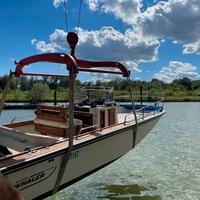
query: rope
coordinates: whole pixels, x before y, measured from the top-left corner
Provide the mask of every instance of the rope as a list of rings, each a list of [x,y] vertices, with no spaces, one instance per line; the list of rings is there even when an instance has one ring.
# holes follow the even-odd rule
[[[4,104],[6,100],[7,95],[9,91],[11,82],[13,77],[13,73],[11,72],[10,72],[7,82],[7,83],[2,94],[1,100],[0,103],[0,116],[2,112],[4,107]]]
[[[67,32],[69,32],[68,19],[67,13],[67,9],[66,0],[63,1],[64,12],[65,20],[65,24]],[[81,12],[82,8],[82,0],[80,0],[79,9],[78,17],[77,26],[77,35],[80,27]]]
[[[63,2],[64,6],[63,4],[64,8],[65,22],[65,24],[67,32],[68,32],[68,22],[67,11],[66,0],[64,0]]]
[[[77,28],[77,35],[79,30],[80,24],[80,20],[82,7],[82,0],[80,0],[79,11],[78,19]]]
[[[74,97],[75,81],[75,77],[76,77],[74,73],[74,69],[72,68],[73,69],[69,70],[70,76],[70,84],[69,89],[70,87],[69,94],[69,143],[68,141],[69,146],[62,159],[56,182],[53,190],[53,194],[57,193],[59,189],[59,187],[66,169],[68,163],[70,158],[71,153],[73,148],[74,132],[74,127],[73,123],[74,117]]]
[[[137,134],[138,122],[136,113],[135,106],[132,93],[132,89],[131,85],[130,74],[129,77],[127,79],[129,87],[129,89],[131,100],[132,105],[133,109],[133,112],[135,120],[135,129],[133,129],[133,148],[135,146],[136,134]]]
[[[69,89],[69,139],[68,143],[69,147],[67,148],[61,161],[61,164],[59,169],[58,174],[55,185],[54,184],[53,194],[57,193],[62,180],[64,174],[70,159],[70,156],[73,149],[74,133],[74,98],[75,86],[75,82],[76,76],[74,72],[74,68],[72,67],[69,71],[70,82]],[[79,10],[78,21],[78,26],[77,33],[78,35],[78,30],[80,25],[80,21],[81,11],[82,0],[80,0]],[[68,32],[67,14],[66,13],[67,9],[66,8],[66,4],[65,0],[64,0],[65,16],[66,25],[67,31]],[[71,49],[71,55],[74,56],[74,49]]]

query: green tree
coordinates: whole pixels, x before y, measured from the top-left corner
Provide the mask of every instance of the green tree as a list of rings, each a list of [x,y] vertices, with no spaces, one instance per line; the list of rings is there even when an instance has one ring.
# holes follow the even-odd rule
[[[69,86],[69,79],[67,78],[60,78],[59,83],[60,86],[64,88],[68,88]]]
[[[185,77],[181,79],[179,79],[180,84],[184,86],[186,89],[187,90],[191,90],[192,88],[192,82],[189,78]]]
[[[47,84],[39,83],[35,83],[32,88],[29,94],[29,96],[33,99],[40,100],[44,99],[47,95],[49,91],[49,88]]]
[[[0,77],[0,88],[3,89],[5,88],[3,87],[5,87],[8,80],[8,75],[4,75],[3,77]]]
[[[30,79],[28,79],[27,91],[28,89],[30,91],[35,83],[36,82],[34,78],[32,77],[30,77]]]
[[[28,86],[29,80],[28,81],[27,77],[24,76],[20,78],[20,90],[24,91],[28,90]]]
[[[60,80],[59,82],[59,79],[56,77],[50,77],[48,85],[50,89],[56,90],[58,88]]]
[[[195,90],[200,89],[200,80],[194,80],[196,81],[192,81],[192,89]]]

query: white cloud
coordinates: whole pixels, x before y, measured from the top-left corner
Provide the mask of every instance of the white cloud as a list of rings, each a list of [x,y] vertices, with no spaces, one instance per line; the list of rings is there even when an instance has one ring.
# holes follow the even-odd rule
[[[78,58],[97,60],[113,60],[123,62],[134,72],[141,72],[136,63],[143,62],[149,62],[157,60],[158,50],[161,44],[168,38],[172,40],[174,44],[178,43],[183,44],[183,53],[188,54],[195,53],[200,55],[200,41],[199,37],[200,29],[200,4],[199,0],[179,0],[159,1],[145,11],[141,11],[142,4],[142,0],[86,0],[90,10],[113,14],[115,17],[132,26],[123,33],[116,30],[112,27],[103,27],[98,30],[90,30],[90,31],[79,28],[79,42],[77,48],[76,54]],[[186,76],[190,78],[196,78],[200,76],[196,71],[196,67],[188,63],[184,63],[176,61],[171,61],[168,66],[163,68],[159,73],[155,74],[155,77],[170,83],[172,80]],[[66,33],[62,30],[57,29],[50,35],[49,42],[39,41],[33,38],[32,43],[40,52],[54,52],[58,50],[67,50]],[[53,2],[55,7],[58,7],[64,0],[54,0]]]
[[[92,74],[90,73],[92,75],[90,79],[90,81],[94,82],[95,83],[97,81],[107,82],[113,80],[115,80],[117,76],[113,74],[107,74],[93,73]]]
[[[100,0],[87,0],[86,2],[88,5],[90,10],[92,11],[96,11],[98,8],[100,2],[98,1]]]
[[[100,10],[106,13],[112,13],[115,17],[119,18],[124,22],[131,25],[136,23],[138,18],[141,14],[140,7],[141,9],[142,4],[142,0],[101,0],[87,0],[86,2],[88,5],[90,10],[94,11],[99,10]]]
[[[179,43],[175,40],[171,42],[174,44],[178,44]]]
[[[169,38],[179,43],[187,45],[188,44],[197,42],[199,40],[200,24],[200,4],[199,0],[170,0],[166,2],[160,2],[153,6],[148,8],[142,15],[142,16],[138,22],[142,30],[143,34],[147,35],[151,35],[158,38]],[[193,53],[197,51],[193,49]],[[186,52],[189,53],[189,51]]]
[[[64,1],[65,0],[53,0],[53,3],[54,7],[58,8]]]
[[[55,29],[54,33],[50,35],[50,43],[46,43],[45,41],[39,41],[36,39],[32,39],[31,42],[35,46],[37,50],[43,52],[43,53],[48,52],[54,52],[58,49],[62,49],[61,50],[65,49],[67,45],[66,42],[66,35],[67,35],[63,30]]]
[[[97,81],[107,82],[112,80],[116,80],[117,78],[121,78],[120,75],[112,74],[94,73],[90,73],[88,74],[92,76],[90,78],[89,80],[95,83]],[[133,72],[141,72],[141,70],[139,70],[137,65],[138,64],[134,63],[132,63],[132,65],[128,66],[125,62],[124,64],[125,66],[129,68],[129,70],[131,70]],[[113,70],[108,70],[111,71],[120,71],[117,69],[111,69]],[[136,77],[135,76],[135,80],[140,80],[140,78]],[[133,65],[133,64],[136,66],[134,68]],[[104,69],[107,70],[109,69]]]
[[[129,61],[122,63],[127,67],[128,67],[129,70],[133,72],[139,73],[143,71],[142,70],[138,68],[138,64],[134,62]]]
[[[159,47],[159,41],[155,40],[147,39],[142,38],[141,35],[130,30],[128,30],[123,34],[111,27],[103,27],[99,30],[95,31],[89,31],[81,29],[79,31],[80,42],[78,48],[77,48],[83,57],[89,59],[98,59],[96,60],[104,59],[108,60],[109,59],[125,62],[130,61],[138,62],[139,61],[152,61],[156,59],[157,51]]]
[[[184,45],[183,46],[184,50],[183,48],[183,53],[186,54],[191,54],[195,53],[199,55],[200,55],[200,40],[198,41],[197,42]]]
[[[132,64],[130,69],[134,71],[140,71],[134,63],[141,61],[151,61],[156,60],[156,56],[158,51],[159,45],[159,41],[151,38],[143,38],[139,33],[128,30],[123,34],[111,27],[103,27],[99,30],[91,31],[84,30],[80,28],[79,31],[79,42],[77,48],[77,54],[78,58],[98,60],[110,60],[119,61],[125,63]],[[66,40],[66,33],[62,30],[56,29],[53,34],[50,35],[50,41],[51,42],[47,43],[43,41],[34,40],[33,44],[36,45],[37,50],[44,52],[50,49],[50,52],[58,50],[62,50],[66,51],[66,46],[68,46]]]
[[[160,42],[163,43],[167,41],[165,39],[161,39]]]
[[[146,62],[152,61],[156,61],[157,59],[158,50],[160,46],[160,42],[154,37],[148,36],[144,36],[140,28],[136,28],[132,29],[128,29],[125,33],[126,39],[127,37],[126,44],[128,45],[130,53],[132,54],[136,61],[144,61],[142,62],[148,61]]]
[[[135,80],[141,80],[141,78],[139,77],[135,77]]]
[[[90,9],[94,11],[100,11],[106,13],[112,13],[115,17],[119,18],[124,22],[134,26],[134,28],[140,29],[140,33],[145,39],[145,37],[149,38],[150,36],[155,39],[160,39],[167,38],[172,39],[175,43],[179,43],[184,45],[183,53],[200,53],[199,47],[200,39],[199,41],[200,25],[200,0],[173,0],[154,2],[155,4],[149,7],[144,11],[141,10],[142,4],[142,0],[108,0],[110,1],[102,0],[87,0],[87,5],[88,3]]]
[[[137,20],[141,13],[140,9],[142,0],[108,0],[110,1],[105,1],[105,3],[102,7],[105,13],[114,13],[114,15],[121,19],[122,19],[122,21],[127,23],[130,24],[134,24],[138,21]]]
[[[43,41],[37,41],[36,39],[32,39],[31,42],[34,46],[35,44],[36,49],[44,53],[47,52],[52,52],[50,53],[55,52],[55,46],[52,45],[54,44],[49,43],[51,44],[47,44]]]
[[[67,45],[67,38],[66,40],[67,33],[64,31],[59,29],[55,29],[54,33],[50,35],[50,42],[58,48],[61,49],[65,49]]]
[[[187,77],[193,79],[195,79],[200,78],[200,75],[197,71],[196,73],[197,67],[189,63],[185,63],[177,61],[170,61],[169,65],[167,67],[163,67],[160,72],[155,74],[154,77],[165,82],[169,83],[173,81],[175,79],[184,78],[182,77]]]

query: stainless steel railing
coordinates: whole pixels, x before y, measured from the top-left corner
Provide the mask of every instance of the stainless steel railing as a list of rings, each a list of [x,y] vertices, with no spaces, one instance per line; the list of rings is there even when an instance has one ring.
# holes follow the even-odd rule
[[[20,119],[32,117],[36,116],[34,114],[32,115],[28,115],[15,117],[12,119],[10,123],[11,123],[11,124],[15,122],[15,120]]]
[[[93,131],[96,130],[97,130],[98,126],[96,125],[92,125],[92,126],[81,128],[77,133],[75,137],[77,140],[79,136],[84,132],[85,132],[93,130]]]
[[[136,110],[137,115],[137,119],[140,120],[140,119],[144,120],[147,115],[148,115],[148,116],[153,114],[154,116],[157,112],[161,112],[159,111],[163,110],[164,106],[164,97],[161,97],[161,99],[155,102],[154,105],[159,105],[161,102],[162,106],[161,104],[161,109],[156,110],[156,109],[152,111],[145,112],[146,109],[152,107],[152,105],[147,105],[141,108]],[[136,120],[132,119],[128,121],[127,122],[127,117],[134,114],[133,112],[129,113],[124,117],[124,126],[127,123],[129,123],[133,121],[134,121]]]

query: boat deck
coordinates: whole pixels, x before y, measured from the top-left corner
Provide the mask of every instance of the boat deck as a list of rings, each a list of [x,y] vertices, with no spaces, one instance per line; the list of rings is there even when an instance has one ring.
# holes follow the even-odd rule
[[[68,146],[68,139],[54,136],[55,140],[57,141],[52,144],[44,145],[43,146],[39,146],[30,150],[30,151],[25,150],[27,151],[20,152],[15,150],[10,150],[13,154],[0,158],[0,169],[2,170],[8,166],[11,166],[21,162],[35,158],[38,158],[45,155],[62,150],[65,151]],[[74,139],[74,145],[77,145],[93,139],[97,137],[109,134],[109,133],[117,131],[134,125],[135,123],[133,114],[130,114],[128,119],[127,117],[127,123],[124,123],[124,117],[127,116],[127,113],[122,113],[118,114],[119,123],[111,126],[81,134],[77,136],[75,134]],[[21,122],[13,124],[5,125],[7,127],[12,128],[17,131],[30,132],[35,134],[36,135],[41,135],[40,133],[34,130],[34,125],[33,121],[28,121],[26,122]],[[156,115],[148,114],[144,119],[140,118],[141,119],[137,122],[145,121],[155,116]]]
[[[46,147],[40,147],[33,149],[29,152],[26,151],[22,152],[13,151],[14,154],[6,156],[7,157],[0,158],[0,169],[3,170],[6,166],[10,166],[18,163],[27,160],[37,157],[43,156],[47,154],[49,154],[53,152],[66,149],[68,146],[68,140],[61,137],[59,141],[53,144],[45,146]],[[108,128],[104,128],[104,129],[86,133],[81,135],[77,137],[75,135],[74,140],[74,145],[77,145],[93,139],[100,136],[108,134],[111,132],[119,130],[129,126],[131,125],[125,125],[122,123],[115,125]],[[25,126],[24,126],[26,129],[28,128],[32,129],[33,126],[29,125]],[[19,129],[23,129],[23,127],[22,125]]]

